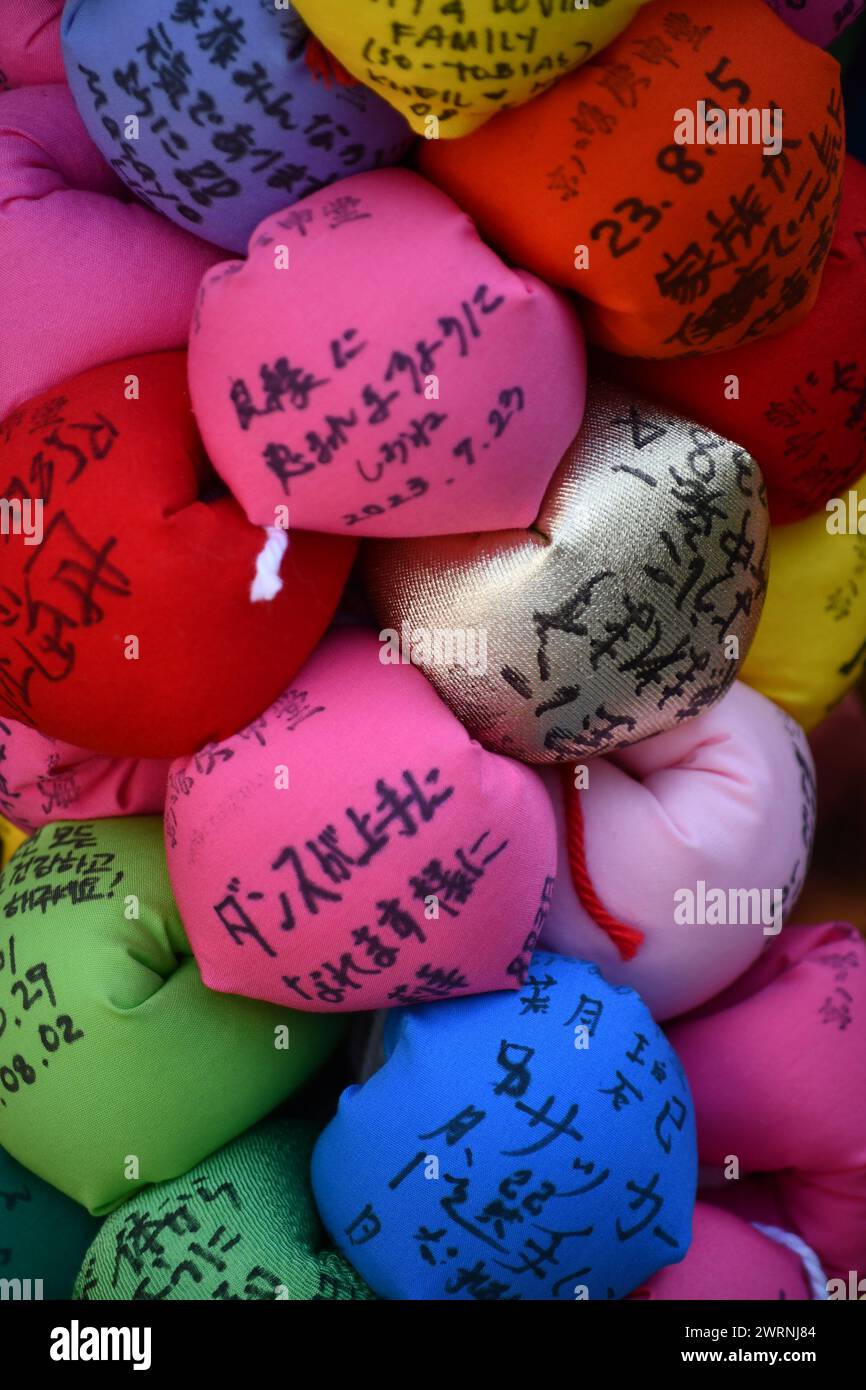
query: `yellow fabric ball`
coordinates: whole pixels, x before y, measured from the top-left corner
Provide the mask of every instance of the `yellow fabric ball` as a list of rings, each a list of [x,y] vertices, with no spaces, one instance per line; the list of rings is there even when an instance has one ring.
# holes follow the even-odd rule
[[[851,491],[827,503],[827,509],[798,523],[771,528],[769,588],[758,630],[739,677],[783,708],[807,730],[817,725],[859,679],[866,663],[866,475],[862,476]],[[863,535],[857,530],[862,514]]]
[[[294,0],[294,6],[321,42],[353,76],[379,94],[405,116],[414,131],[430,138],[457,138],[472,132],[501,110],[530,101],[571,70],[595,55],[627,27],[646,0],[610,0],[604,5],[591,4],[575,7],[575,0],[384,0]]]
[[[19,846],[29,838],[23,831],[0,816],[0,868],[6,865]]]

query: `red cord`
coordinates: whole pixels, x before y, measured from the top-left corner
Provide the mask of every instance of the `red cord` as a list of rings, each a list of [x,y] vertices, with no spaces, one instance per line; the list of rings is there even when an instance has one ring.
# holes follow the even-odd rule
[[[637,928],[624,924],[608,912],[598,897],[590,876],[586,859],[584,819],[580,792],[573,785],[573,767],[565,765],[562,770],[566,820],[566,841],[572,880],[579,900],[590,917],[613,941],[623,961],[633,959],[646,935]]]
[[[311,34],[307,42],[304,55],[306,64],[315,79],[322,81],[329,87],[334,80],[338,85],[345,86],[356,85],[356,80],[317,38]]]

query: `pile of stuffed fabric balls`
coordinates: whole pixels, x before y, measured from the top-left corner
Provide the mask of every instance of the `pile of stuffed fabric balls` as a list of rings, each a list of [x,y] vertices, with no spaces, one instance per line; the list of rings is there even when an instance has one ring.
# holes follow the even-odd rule
[[[844,887],[844,829],[865,837],[866,717],[859,688],[866,659],[866,167],[863,0],[389,0],[0,0],[0,815],[0,1273],[59,1299],[823,1299],[866,1268],[866,885]]]

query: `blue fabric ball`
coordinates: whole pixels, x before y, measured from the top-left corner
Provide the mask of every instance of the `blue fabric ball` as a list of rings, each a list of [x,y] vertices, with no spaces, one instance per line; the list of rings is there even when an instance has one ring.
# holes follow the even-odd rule
[[[293,9],[276,8],[273,0],[186,0],[67,0],[62,22],[62,46],[70,88],[85,125],[101,152],[135,194],[178,224],[223,247],[243,253],[258,222],[316,190],[348,175],[399,162],[413,139],[405,119],[364,86],[315,75],[305,57],[310,32]]]
[[[386,1064],[362,1086],[352,1086],[342,1094],[337,1115],[320,1137],[313,1156],[313,1186],[320,1213],[334,1241],[375,1292],[388,1299],[620,1299],[660,1268],[683,1259],[689,1246],[697,1173],[695,1122],[688,1086],[678,1059],[634,990],[609,985],[595,965],[538,951],[521,992],[486,995],[390,1012],[385,1029]]]

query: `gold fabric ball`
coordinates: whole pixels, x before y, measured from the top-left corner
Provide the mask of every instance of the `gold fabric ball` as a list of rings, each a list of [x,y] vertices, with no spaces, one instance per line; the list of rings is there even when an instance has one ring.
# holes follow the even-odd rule
[[[552,477],[536,523],[526,530],[366,543],[364,579],[386,641],[399,643],[403,658],[419,665],[454,713],[485,747],[532,762],[577,761],[636,742],[697,715],[730,688],[754,636],[766,588],[769,532],[764,483],[756,463],[743,449],[697,424],[596,380],[591,383],[584,424]]]

